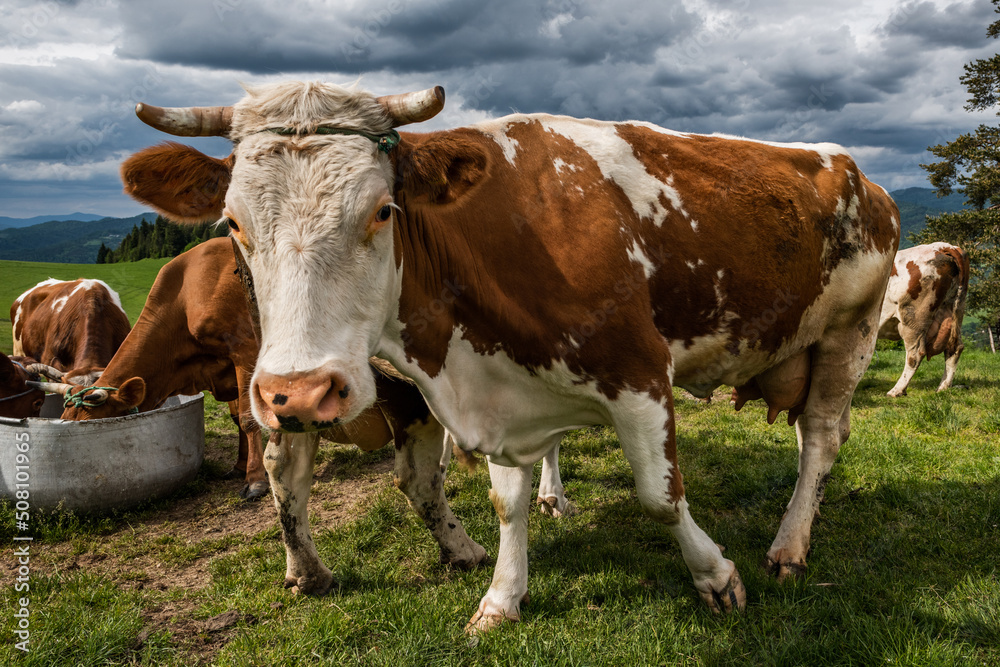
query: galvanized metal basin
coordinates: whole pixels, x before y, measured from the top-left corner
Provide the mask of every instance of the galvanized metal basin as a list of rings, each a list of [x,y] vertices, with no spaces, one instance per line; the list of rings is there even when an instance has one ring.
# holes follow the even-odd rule
[[[14,502],[26,500],[31,510],[50,509],[60,506],[79,512],[92,512],[123,508],[171,493],[196,475],[204,457],[204,420],[203,395],[174,396],[158,409],[130,416],[84,421],[65,421],[59,418],[62,412],[62,396],[48,395],[39,418],[18,419],[0,418],[0,495]]]

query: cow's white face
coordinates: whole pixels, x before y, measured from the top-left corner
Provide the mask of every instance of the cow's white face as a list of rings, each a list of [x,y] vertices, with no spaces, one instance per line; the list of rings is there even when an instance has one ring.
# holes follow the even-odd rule
[[[316,135],[288,137],[266,132],[251,135],[238,144],[224,213],[242,247],[255,284],[263,339],[250,393],[254,414],[261,423],[287,430],[313,430],[352,419],[375,400],[375,385],[367,360],[376,347],[384,325],[398,308],[398,285],[393,250],[392,168],[389,160],[372,141],[362,136]]]

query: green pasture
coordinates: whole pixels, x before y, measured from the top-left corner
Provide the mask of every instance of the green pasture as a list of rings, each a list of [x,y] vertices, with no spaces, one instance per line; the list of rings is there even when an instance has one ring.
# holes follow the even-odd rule
[[[131,323],[135,323],[145,303],[146,298],[159,270],[170,259],[149,259],[132,263],[120,264],[59,264],[0,260],[0,352],[12,354],[12,323],[9,310],[14,300],[24,292],[40,282],[50,278],[65,280],[75,280],[79,278],[100,279],[117,291]]]
[[[114,556],[138,549],[165,569],[192,562],[207,562],[206,574],[194,587],[122,586],[85,567],[42,572],[31,580],[31,653],[14,650],[14,564],[10,549],[1,557],[6,579],[0,599],[0,664],[37,665],[392,665],[1000,665],[1000,399],[1000,357],[972,349],[963,355],[954,389],[934,394],[944,363],[938,358],[922,366],[904,399],[886,398],[903,365],[901,351],[881,350],[855,396],[852,434],[835,465],[820,517],[814,523],[808,573],[802,580],[777,584],[760,568],[796,479],[795,431],[781,423],[767,426],[763,406],[749,403],[739,414],[721,397],[707,405],[677,395],[680,462],[694,517],[738,565],[749,595],[745,612],[716,618],[700,603],[677,546],[665,528],[645,519],[636,499],[633,480],[614,433],[602,427],[575,432],[564,440],[560,458],[567,492],[581,511],[561,520],[533,513],[529,535],[530,600],[521,620],[471,642],[462,629],[490,584],[491,567],[461,573],[440,565],[435,542],[388,481],[348,522],[336,526],[312,525],[318,549],[338,580],[336,591],[322,598],[297,597],[281,587],[285,559],[277,526],[270,526],[222,553],[211,534],[187,542],[166,536],[142,543],[142,520],[183,506],[191,489],[142,511],[95,518],[50,516],[36,524],[34,554],[57,549]],[[499,534],[485,466],[471,474],[452,465],[447,482],[448,500],[472,536],[496,556]],[[319,457],[347,474],[393,456],[388,448],[369,454],[324,445]],[[209,630],[181,633],[231,609],[243,619],[220,634]],[[185,608],[172,625],[151,624],[152,609]],[[11,545],[13,519],[9,507],[0,509],[3,541]],[[220,407],[211,405],[210,434],[227,427]],[[336,476],[315,480],[314,489],[343,482]],[[211,486],[215,471],[208,471],[194,484]]]

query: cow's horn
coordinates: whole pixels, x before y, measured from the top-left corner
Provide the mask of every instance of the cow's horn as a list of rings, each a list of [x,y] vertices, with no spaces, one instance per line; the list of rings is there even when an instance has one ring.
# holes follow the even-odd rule
[[[386,111],[394,121],[394,127],[427,120],[435,116],[443,109],[445,100],[445,91],[440,85],[426,90],[401,94],[378,97],[377,101]]]
[[[48,392],[55,393],[64,396],[70,391],[74,389],[73,385],[65,383],[57,383],[33,381],[29,380],[24,383],[30,387]]]
[[[163,108],[138,102],[135,109],[136,115],[145,123],[158,130],[177,136],[227,136],[231,127],[233,110],[231,106]]]
[[[108,391],[104,389],[95,389],[85,397],[87,401],[94,405],[102,405],[107,402],[109,395]]]
[[[32,363],[25,367],[25,370],[34,375],[41,375],[56,380],[62,380],[64,376],[63,372],[51,366],[40,363]]]

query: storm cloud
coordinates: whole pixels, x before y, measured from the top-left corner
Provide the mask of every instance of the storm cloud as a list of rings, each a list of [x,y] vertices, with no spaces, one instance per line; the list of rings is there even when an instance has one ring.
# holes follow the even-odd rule
[[[115,215],[133,214],[143,209],[122,195],[116,171],[123,156],[165,138],[137,121],[131,111],[138,100],[164,105],[230,104],[242,95],[241,85],[296,78],[360,84],[379,94],[443,85],[449,94],[445,112],[422,127],[433,129],[456,126],[516,111],[556,113],[613,120],[641,119],[682,131],[727,133],[778,141],[832,141],[848,146],[867,175],[890,189],[928,184],[920,164],[931,159],[925,147],[951,139],[994,117],[963,110],[967,95],[958,80],[965,62],[993,55],[997,46],[984,32],[996,17],[989,2],[865,2],[855,0],[810,7],[791,0],[563,0],[492,2],[485,0],[287,0],[280,5],[259,0],[218,0],[33,2],[10,0],[0,8],[0,215],[20,217],[77,210]],[[224,156],[229,146],[218,138],[189,142],[207,152]]]

